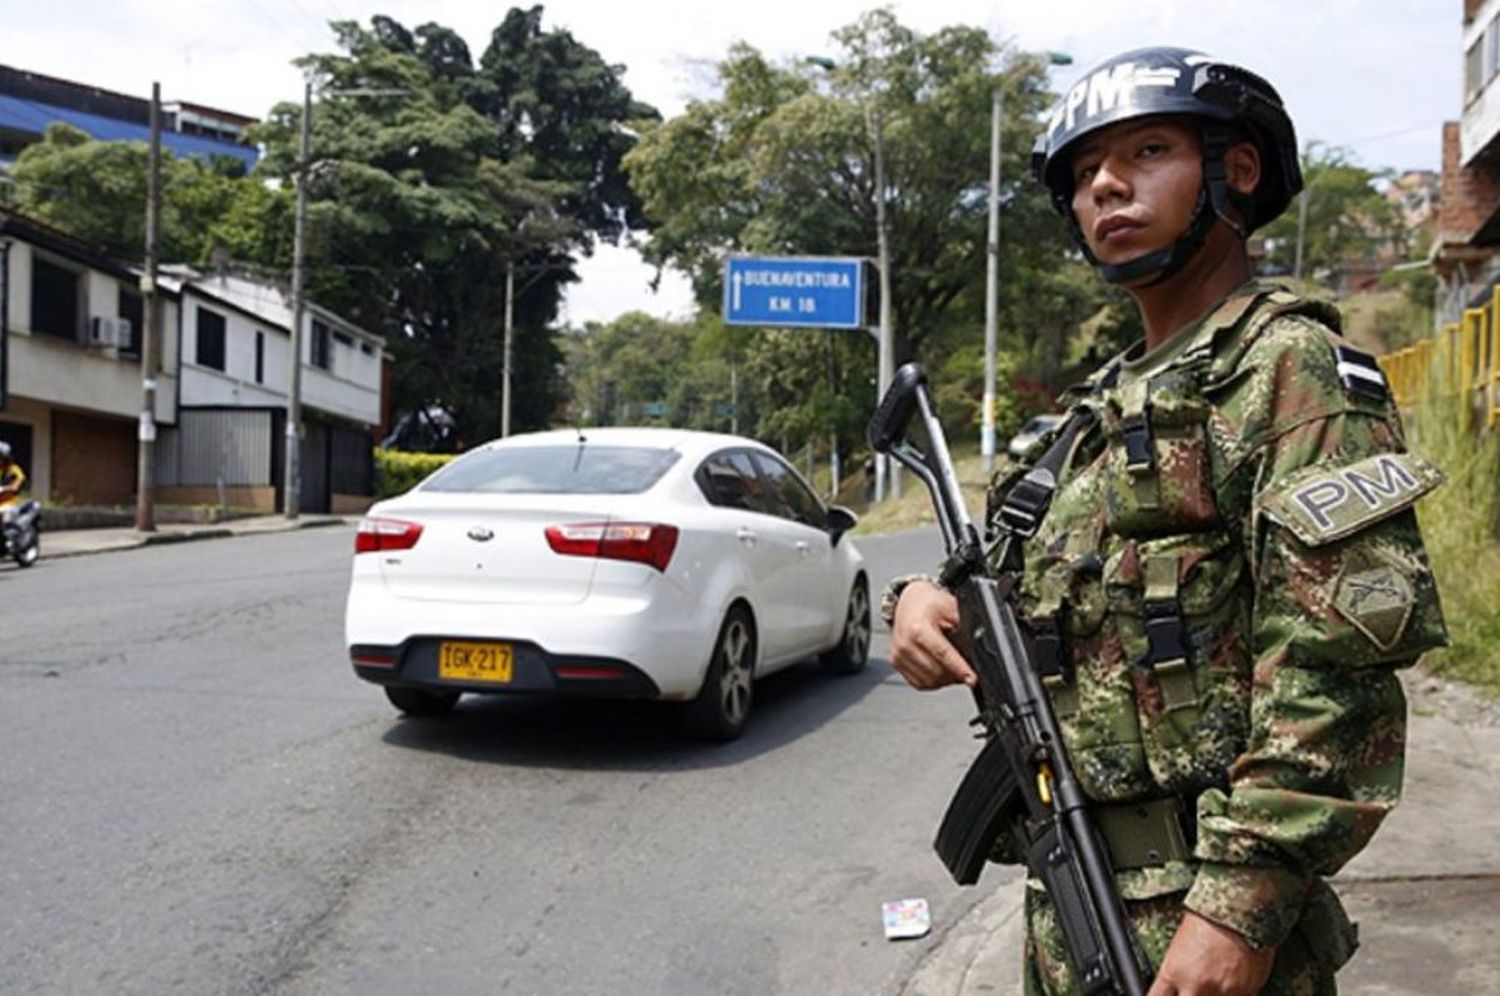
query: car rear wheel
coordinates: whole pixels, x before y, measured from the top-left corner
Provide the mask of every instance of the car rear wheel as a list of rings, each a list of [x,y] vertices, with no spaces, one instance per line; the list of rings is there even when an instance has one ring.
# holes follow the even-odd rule
[[[845,624],[839,645],[821,655],[820,664],[828,674],[847,675],[857,673],[865,667],[868,657],[871,638],[871,609],[867,581],[863,576],[856,578],[848,599]]]
[[[736,605],[728,613],[718,635],[702,688],[685,712],[686,724],[693,733],[708,740],[729,741],[738,737],[746,726],[752,703],[756,635],[753,621],[748,610]]]
[[[460,692],[434,692],[422,689],[406,687],[386,686],[385,693],[389,701],[405,715],[416,717],[432,717],[444,715],[451,711],[460,697]]]

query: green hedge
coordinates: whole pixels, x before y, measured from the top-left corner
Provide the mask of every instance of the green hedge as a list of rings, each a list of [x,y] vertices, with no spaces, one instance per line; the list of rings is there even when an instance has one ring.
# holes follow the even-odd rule
[[[374,450],[376,498],[382,499],[405,493],[429,475],[455,458],[454,454],[438,454],[416,453],[383,449],[378,447]]]

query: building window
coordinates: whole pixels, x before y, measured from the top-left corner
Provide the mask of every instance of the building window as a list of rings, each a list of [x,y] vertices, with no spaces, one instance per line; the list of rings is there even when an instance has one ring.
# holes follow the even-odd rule
[[[31,328],[34,332],[74,342],[79,341],[81,332],[81,309],[80,305],[81,275],[75,271],[34,255],[32,262],[31,301]]]
[[[221,371],[226,369],[225,357],[226,351],[226,324],[224,316],[200,306],[197,310],[196,353],[196,360],[199,365]]]
[[[118,349],[123,354],[138,357],[141,353],[144,313],[142,296],[121,286],[118,294],[117,313],[119,317],[129,322],[130,328],[128,338],[124,343],[119,344]]]
[[[313,366],[325,370],[331,370],[332,364],[332,337],[330,328],[324,323],[315,319],[311,322],[311,350],[310,361]]]
[[[264,369],[265,337],[263,332],[257,331],[255,341],[255,383],[264,384]]]
[[[1500,70],[1500,17],[1491,20],[1482,37],[1482,42],[1484,50],[1483,65],[1482,86],[1487,86]]]
[[[1465,54],[1464,83],[1465,105],[1474,100],[1483,88],[1483,66],[1484,40],[1482,36]]]

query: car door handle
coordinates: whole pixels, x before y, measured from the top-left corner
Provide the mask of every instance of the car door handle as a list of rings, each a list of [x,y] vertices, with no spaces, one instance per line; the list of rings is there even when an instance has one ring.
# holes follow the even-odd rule
[[[742,543],[748,547],[753,547],[757,544],[758,537],[754,530],[744,527],[740,527],[737,532],[737,537]]]
[[[798,552],[799,556],[804,557],[808,556],[811,552],[811,548],[809,543],[805,541],[797,541],[795,545]]]

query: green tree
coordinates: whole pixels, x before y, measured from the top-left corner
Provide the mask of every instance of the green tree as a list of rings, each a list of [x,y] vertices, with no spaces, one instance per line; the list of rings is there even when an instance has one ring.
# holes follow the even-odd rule
[[[1037,60],[1005,49],[981,29],[956,25],[925,36],[903,25],[887,10],[877,10],[835,33],[836,60],[831,71],[796,62],[779,65],[748,45],[734,45],[717,67],[720,90],[668,121],[649,125],[624,163],[653,227],[646,256],[689,273],[701,307],[717,310],[726,252],[876,257],[875,130],[883,137],[897,358],[919,358],[938,371],[950,355],[982,345],[992,92],[1003,89],[1005,110],[999,303],[1001,343],[1026,370],[1050,378],[1061,370],[1079,323],[1100,308],[1106,296],[1076,257],[1045,195],[1029,178],[1029,154],[1048,95],[1044,70]],[[806,333],[757,333],[747,345],[746,364],[760,379],[769,403],[756,431],[773,441],[797,444],[837,423],[844,446],[860,446],[862,424],[874,404],[872,345],[862,336],[837,339],[830,390],[823,338]]]
[[[1369,170],[1353,163],[1349,151],[1313,141],[1301,155],[1306,211],[1302,264],[1303,275],[1334,277],[1347,265],[1372,262],[1383,254],[1393,253],[1404,259],[1410,234],[1404,230],[1396,207],[1382,195],[1376,184],[1389,177],[1389,171]],[[1301,205],[1295,200],[1288,211],[1262,231],[1269,249],[1269,263],[1289,273],[1295,265]]]
[[[143,142],[99,142],[71,124],[55,123],[47,127],[41,140],[23,149],[9,171],[16,208],[75,236],[96,244],[117,257],[136,261],[144,255],[149,147]],[[290,197],[244,176],[243,165],[228,157],[206,162],[196,159],[179,159],[164,149],[162,159],[162,208],[159,249],[161,261],[203,265],[209,263],[217,246],[248,262],[271,265],[290,261]]]
[[[615,239],[631,210],[617,164],[630,139],[621,128],[624,116],[655,113],[630,99],[614,68],[565,32],[541,32],[539,8],[507,14],[478,70],[464,41],[449,29],[430,23],[411,31],[389,17],[374,17],[367,29],[352,21],[333,24],[341,52],[302,59],[323,96],[313,108],[310,195],[312,294],[317,300],[386,335],[396,359],[394,400],[401,409],[439,403],[455,412],[465,440],[488,438],[498,432],[506,272],[515,269],[512,427],[521,430],[549,425],[563,397],[560,348],[549,328],[575,261],[598,238]],[[268,149],[263,170],[287,178],[294,167],[301,107],[282,103],[256,134]],[[524,85],[510,89],[493,78],[501,65]],[[521,122],[507,131],[504,113]]]

